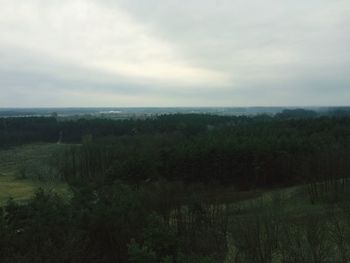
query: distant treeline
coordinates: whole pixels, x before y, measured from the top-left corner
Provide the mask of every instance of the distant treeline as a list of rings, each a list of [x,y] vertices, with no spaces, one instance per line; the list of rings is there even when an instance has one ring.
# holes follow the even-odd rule
[[[175,115],[165,115],[144,120],[139,119],[117,120],[104,119],[100,118],[92,119],[84,119],[64,121],[59,121],[53,117],[28,117],[0,118],[0,146],[20,144],[36,142],[58,142],[61,138],[64,143],[80,143],[85,135],[90,135],[94,138],[99,138],[107,136],[117,136],[141,134],[164,133],[180,132],[188,135],[195,134],[206,130],[209,125],[216,125],[226,123],[234,119],[231,117],[226,117],[211,115],[202,115],[192,114],[184,115],[179,114]],[[234,120],[246,119],[246,117],[238,117]]]
[[[62,177],[69,181],[79,180],[94,181],[108,181],[123,180],[138,186],[141,182],[163,179],[177,181],[210,183],[215,182],[236,185],[241,188],[266,187],[304,183],[314,179],[320,180],[331,177],[336,178],[345,177],[350,169],[348,160],[350,156],[350,117],[314,117],[308,112],[301,111],[295,112],[286,111],[274,117],[263,115],[252,117],[226,117],[222,116],[189,114],[165,115],[153,119],[139,120],[121,120],[95,119],[72,121],[58,121],[54,118],[13,118],[1,119],[0,134],[0,141],[2,145],[38,142],[59,142],[79,144],[70,146],[61,158],[57,157],[57,165]]]
[[[83,118],[76,120],[67,120],[63,119],[59,121],[56,117],[14,117],[0,118],[0,147],[5,146],[22,144],[36,142],[52,142],[79,143],[85,135],[90,135],[94,138],[99,138],[107,136],[117,136],[141,134],[168,133],[178,132],[187,135],[195,135],[220,126],[228,126],[245,124],[251,124],[256,122],[267,121],[308,119],[313,118],[346,118],[350,117],[350,111],[346,108],[338,108],[322,114],[309,110],[302,109],[286,110],[273,116],[265,115],[258,115],[250,117],[246,116],[222,116],[206,114],[181,114],[163,115],[151,118],[145,120],[137,119],[115,120],[100,118],[91,119]]]
[[[243,188],[260,187],[266,187],[304,183],[310,180],[345,177],[350,169],[348,160],[350,156],[350,119],[277,120],[265,119],[251,119],[247,118],[235,123],[189,136],[181,133],[165,133],[102,138],[93,140],[89,135],[85,139],[83,145],[73,146],[65,152],[60,170],[62,174],[68,181],[80,178],[89,181],[112,181],[121,179],[135,185],[144,181],[164,179],[171,180],[180,180],[188,182],[216,182],[236,185]]]

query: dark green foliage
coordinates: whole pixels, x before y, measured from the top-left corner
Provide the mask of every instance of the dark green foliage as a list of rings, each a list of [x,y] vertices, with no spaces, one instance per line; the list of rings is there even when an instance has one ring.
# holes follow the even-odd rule
[[[276,116],[278,118],[290,119],[308,118],[313,118],[318,116],[318,113],[314,111],[310,110],[300,109],[295,109],[291,110],[289,109],[285,109],[287,110],[283,110],[281,113],[277,113]]]
[[[153,209],[143,197],[144,193],[122,184],[117,183],[110,186],[97,187],[81,185],[75,189],[73,198],[65,201],[53,193],[39,190],[33,198],[26,203],[20,204],[10,199],[0,214],[0,241],[1,245],[0,256],[3,262],[126,262],[186,262],[188,261],[177,261],[178,258],[202,257],[200,253],[188,250],[189,243],[180,243],[190,237],[191,233],[182,233],[172,224]],[[192,241],[196,242],[199,237],[192,236]]]
[[[349,198],[347,184],[350,168],[350,119],[346,117],[317,117],[310,111],[289,111],[275,117],[264,116],[248,117],[222,117],[210,115],[167,115],[152,119],[118,121],[98,119],[59,122],[54,118],[9,118],[0,120],[0,145],[11,145],[37,141],[75,143],[66,147],[50,158],[50,167],[71,186],[73,195],[64,199],[51,192],[39,190],[32,199],[21,203],[10,200],[0,211],[0,262],[136,262],[192,263],[201,262],[316,262],[348,262],[350,253],[350,227]],[[316,213],[291,215],[284,209],[283,200],[276,195],[268,205],[263,201],[253,206],[237,206],[221,199],[214,188],[223,189],[223,185],[233,185],[235,189],[251,189],[293,185],[306,183],[306,195],[313,204],[324,204],[327,208]],[[210,196],[204,189],[213,188]],[[29,172],[22,171],[23,177]]]
[[[249,189],[259,187],[285,186],[329,179],[335,180],[348,176],[349,167],[348,156],[350,156],[350,119],[315,118],[311,119],[284,119],[267,117],[263,118],[259,116],[254,118],[242,117],[229,117],[226,122],[219,122],[214,130],[203,130],[190,136],[186,133],[182,133],[180,129],[175,132],[165,131],[159,128],[158,133],[154,134],[141,133],[116,137],[112,136],[87,140],[81,145],[73,146],[64,153],[62,161],[57,163],[58,168],[65,179],[71,181],[77,178],[97,182],[121,180],[136,186],[143,182],[160,180],[181,181],[189,183],[209,183],[216,182],[224,184],[233,184],[242,189]],[[171,127],[172,119],[166,115],[164,126]],[[150,124],[156,120],[138,121],[143,125]],[[192,118],[202,120],[200,115]],[[172,118],[181,120],[181,115]],[[183,116],[184,120],[189,117]]]
[[[5,232],[6,241],[0,252],[1,258],[11,260],[16,259],[25,262],[125,262],[127,258],[127,245],[132,237],[137,237],[137,233],[142,231],[143,215],[135,195],[127,186],[116,185],[108,189],[102,189],[98,192],[93,191],[92,194],[79,190],[71,201],[66,202],[53,194],[40,191],[28,203],[23,205],[10,201],[6,205],[0,229]]]
[[[15,262],[61,262],[60,258],[64,260],[68,257],[67,250],[68,242],[73,241],[69,237],[75,233],[71,225],[68,208],[58,196],[50,193],[45,193],[40,189],[27,205],[21,205],[10,200],[5,207],[3,223],[6,227],[7,241],[1,249],[1,256],[5,261],[11,262],[10,258]]]
[[[164,115],[157,118],[144,120],[114,120],[98,118],[94,119],[84,119],[60,121],[53,117],[22,117],[0,118],[0,146],[4,146],[35,142],[57,142],[74,143],[81,142],[83,137],[90,135],[94,138],[109,136],[119,136],[141,134],[164,133],[171,133],[178,132],[190,136],[195,135],[206,130],[208,125],[219,125],[227,122],[232,118],[209,115],[204,115],[188,114],[186,115],[177,114],[173,115]]]
[[[208,204],[198,195],[189,195],[182,191],[178,193],[184,201],[181,207],[168,207],[172,211],[169,217],[162,216],[145,197],[145,190],[148,196],[159,197],[157,192],[144,189],[134,190],[126,185],[117,183],[110,186],[81,185],[75,189],[73,199],[63,200],[53,193],[39,190],[33,198],[25,203],[19,203],[9,200],[5,207],[0,210],[0,254],[1,262],[121,262],[147,263],[166,262],[172,263],[263,262],[269,263],[276,262],[348,262],[350,253],[350,241],[348,237],[350,230],[349,203],[347,199],[318,214],[288,214],[284,206],[283,198],[278,195],[272,196],[272,201],[268,203],[258,200],[250,205],[234,206],[223,204]]]

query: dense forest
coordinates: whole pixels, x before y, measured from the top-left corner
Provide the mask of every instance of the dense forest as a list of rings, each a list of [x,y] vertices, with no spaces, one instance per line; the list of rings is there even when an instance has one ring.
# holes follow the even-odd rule
[[[51,191],[38,190],[35,196],[26,201],[19,202],[11,199],[0,208],[0,262],[348,262],[350,254],[350,242],[348,235],[350,228],[348,185],[347,180],[350,170],[350,117],[344,110],[321,115],[309,110],[286,110],[274,116],[265,115],[247,116],[223,116],[200,114],[181,114],[163,115],[145,119],[112,120],[99,118],[95,119],[66,120],[55,117],[0,118],[0,146],[4,149],[24,144],[39,143],[55,143],[64,145],[63,149],[50,155],[50,164],[55,170],[55,179],[69,184],[70,196],[61,196]],[[264,192],[302,185],[301,195],[314,207],[327,206],[325,210],[309,213],[289,213],[282,194],[272,194],[269,202],[263,201],[244,206],[242,200],[251,199]],[[245,192],[250,198],[243,198]]]

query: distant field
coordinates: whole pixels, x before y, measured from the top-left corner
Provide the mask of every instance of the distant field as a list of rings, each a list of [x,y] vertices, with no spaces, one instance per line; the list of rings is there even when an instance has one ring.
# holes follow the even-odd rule
[[[0,150],[0,203],[3,203],[11,197],[17,200],[24,200],[30,198],[38,188],[51,189],[60,194],[68,194],[68,189],[67,185],[58,179],[50,176],[55,173],[54,169],[50,166],[50,158],[54,153],[63,149],[64,145],[50,144],[32,144]]]

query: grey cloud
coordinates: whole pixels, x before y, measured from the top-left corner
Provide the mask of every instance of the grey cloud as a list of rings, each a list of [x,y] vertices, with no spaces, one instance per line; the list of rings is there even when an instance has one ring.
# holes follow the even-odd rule
[[[112,34],[117,29],[126,29],[125,36],[101,35],[105,43],[87,36],[95,46],[89,47],[88,43],[75,43],[74,47],[79,51],[79,45],[84,46],[76,58],[74,53],[65,53],[64,48],[70,47],[68,41],[61,46],[49,41],[42,45],[54,45],[47,56],[27,47],[16,38],[25,35],[26,24],[14,35],[0,26],[0,34],[7,34],[13,37],[10,44],[0,46],[0,105],[29,105],[46,101],[59,106],[67,94],[73,97],[68,101],[78,106],[92,105],[94,101],[93,97],[100,93],[100,103],[111,103],[114,94],[117,102],[131,107],[143,102],[150,106],[182,106],[186,106],[303,105],[345,105],[350,101],[350,79],[348,71],[350,67],[350,35],[349,22],[350,2],[346,0],[275,1],[213,0],[189,0],[185,2],[173,0],[71,0],[80,3],[94,3],[100,10],[98,14],[103,15],[103,10],[116,10],[114,18],[98,26],[93,26],[91,33],[98,33],[100,29]],[[27,0],[27,5],[42,6],[41,13],[50,8],[47,2],[39,0]],[[122,24],[115,28],[107,23],[120,20]],[[59,6],[68,1],[55,1],[55,5]],[[98,68],[88,64],[96,60]],[[58,35],[48,34],[59,42]],[[65,24],[60,34],[67,29]],[[53,28],[60,26],[59,20]],[[96,47],[100,47],[101,51],[96,52]],[[134,49],[146,50],[141,53]],[[30,29],[35,33],[36,26]],[[84,54],[90,59],[85,61]],[[74,36],[66,35],[73,40]]]

